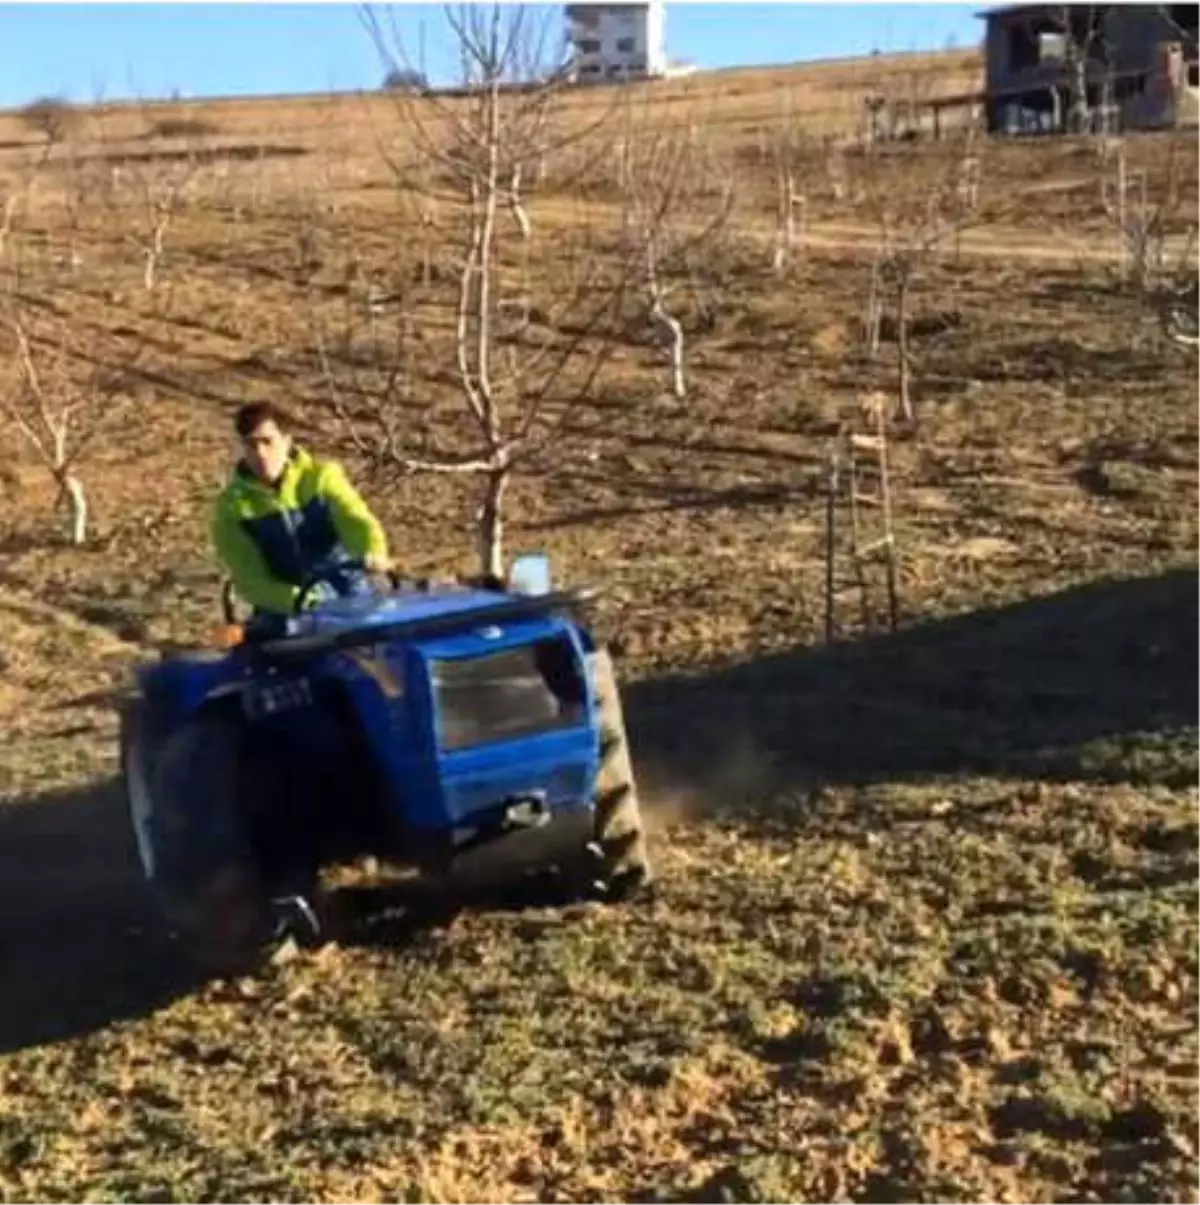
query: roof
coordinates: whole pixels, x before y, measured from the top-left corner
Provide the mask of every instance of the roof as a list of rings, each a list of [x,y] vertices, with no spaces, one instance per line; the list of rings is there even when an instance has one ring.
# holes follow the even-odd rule
[[[979,11],[974,14],[977,18],[985,20],[1007,16],[1022,12],[1031,12],[1062,6],[1054,6],[1047,4],[1027,3],[1029,4],[1015,4],[1001,5]]]

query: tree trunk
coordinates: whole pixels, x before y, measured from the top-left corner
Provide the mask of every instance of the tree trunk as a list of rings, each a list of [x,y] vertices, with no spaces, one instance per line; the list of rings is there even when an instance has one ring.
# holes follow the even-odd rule
[[[1071,134],[1084,134],[1089,124],[1089,116],[1087,90],[1088,56],[1092,38],[1091,24],[1094,16],[1089,7],[1084,9],[1083,16],[1088,23],[1088,29],[1077,40],[1072,8],[1064,5],[1060,17],[1064,35],[1065,53],[1064,73],[1067,79],[1069,91],[1067,118]]]
[[[845,163],[840,149],[835,142],[830,142],[827,149],[826,169],[832,196],[835,201],[840,202],[846,199],[847,188]]]
[[[62,498],[67,503],[69,514],[69,536],[71,544],[77,548],[86,543],[87,535],[88,511],[86,496],[81,482],[75,477],[68,474],[61,480]]]
[[[790,168],[781,166],[778,173],[777,220],[777,237],[772,266],[775,273],[781,273],[790,260],[794,242],[794,215],[793,211],[794,191],[794,182]]]
[[[864,322],[864,336],[868,359],[873,360],[878,356],[881,333],[881,322],[882,314],[880,268],[878,258],[872,267],[868,296],[865,307]]]
[[[478,515],[479,556],[481,572],[499,579],[504,578],[503,533],[503,500],[511,470],[507,467],[492,470],[487,474],[483,499]]]
[[[11,232],[12,219],[15,212],[18,198],[16,193],[12,193],[7,197],[0,223],[0,258],[3,255],[7,239]]]
[[[148,291],[153,291],[156,281],[156,273],[157,265],[162,254],[166,230],[165,224],[154,227],[151,244],[147,247],[145,255],[144,288]]]
[[[908,305],[909,283],[907,274],[902,271],[897,284],[897,303],[896,312],[899,384],[899,415],[906,422],[915,422],[915,413],[911,396],[911,376],[910,353],[908,338]]]
[[[682,326],[679,321],[667,312],[660,296],[656,291],[651,310],[651,318],[671,339],[670,349],[672,380],[672,393],[678,400],[684,400],[686,396],[686,385],[684,365],[684,334]]]
[[[512,212],[523,240],[529,240],[532,232],[530,219],[524,207],[521,192],[522,169],[519,165],[513,168],[510,182],[509,201]]]
[[[1071,108],[1071,120],[1072,132],[1076,134],[1086,133],[1089,125],[1089,114],[1087,98],[1087,63],[1084,55],[1077,52],[1073,68]]]
[[[686,386],[684,364],[684,334],[682,326],[666,309],[657,268],[657,248],[652,236],[646,244],[647,267],[646,284],[651,302],[650,319],[670,338],[670,352],[672,371],[672,392],[677,399],[684,400],[686,396]]]
[[[434,218],[432,214],[427,208],[423,208],[420,217],[422,232],[422,255],[421,282],[423,287],[428,288],[432,282],[433,276],[433,268]]]

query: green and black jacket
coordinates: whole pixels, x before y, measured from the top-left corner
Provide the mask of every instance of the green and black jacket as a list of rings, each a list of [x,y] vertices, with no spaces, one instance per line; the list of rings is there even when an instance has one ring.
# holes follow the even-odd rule
[[[302,449],[294,449],[280,480],[274,487],[260,480],[242,463],[216,502],[211,532],[218,555],[227,567],[237,594],[258,611],[287,615],[292,611],[299,587],[315,570],[343,558],[385,557],[388,545],[384,531],[337,462],[318,460]]]

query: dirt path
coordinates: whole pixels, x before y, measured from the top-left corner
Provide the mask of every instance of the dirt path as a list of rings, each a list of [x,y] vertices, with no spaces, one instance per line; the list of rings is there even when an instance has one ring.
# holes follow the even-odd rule
[[[941,256],[958,255],[983,259],[1005,258],[1061,266],[1082,264],[1116,264],[1122,262],[1126,254],[1122,241],[1114,235],[1029,227],[995,225],[979,227],[963,233],[958,240],[948,236],[941,245]],[[871,251],[878,243],[879,229],[869,222],[818,221],[809,224],[797,247],[812,251]],[[556,221],[568,219],[597,227],[620,220],[616,206],[608,202],[588,201],[553,209]],[[739,215],[736,222],[737,233],[773,247],[777,236],[772,222],[763,215]],[[1169,262],[1187,255],[1194,264],[1198,254],[1195,241],[1182,233],[1166,237],[1164,251]],[[688,224],[691,230],[699,234],[705,224],[699,221]]]
[[[1042,237],[1020,228],[989,227],[964,233],[958,241],[948,238],[943,245],[943,254],[958,254],[983,258],[1000,258],[1059,264],[1096,263],[1121,263],[1127,253],[1117,238],[1067,234],[1063,231]],[[808,248],[828,250],[851,250],[873,248],[878,233],[867,223],[816,223],[806,231],[805,241]],[[1186,236],[1178,235],[1166,238],[1167,259],[1178,259],[1187,253],[1190,244]]]

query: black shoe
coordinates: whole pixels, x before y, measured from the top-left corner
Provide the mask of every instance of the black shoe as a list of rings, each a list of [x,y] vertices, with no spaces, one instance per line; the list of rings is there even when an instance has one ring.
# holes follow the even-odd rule
[[[270,901],[274,924],[273,941],[281,942],[290,937],[301,947],[311,947],[320,943],[322,936],[322,924],[312,901],[302,894],[295,893],[285,895],[273,896]]]

